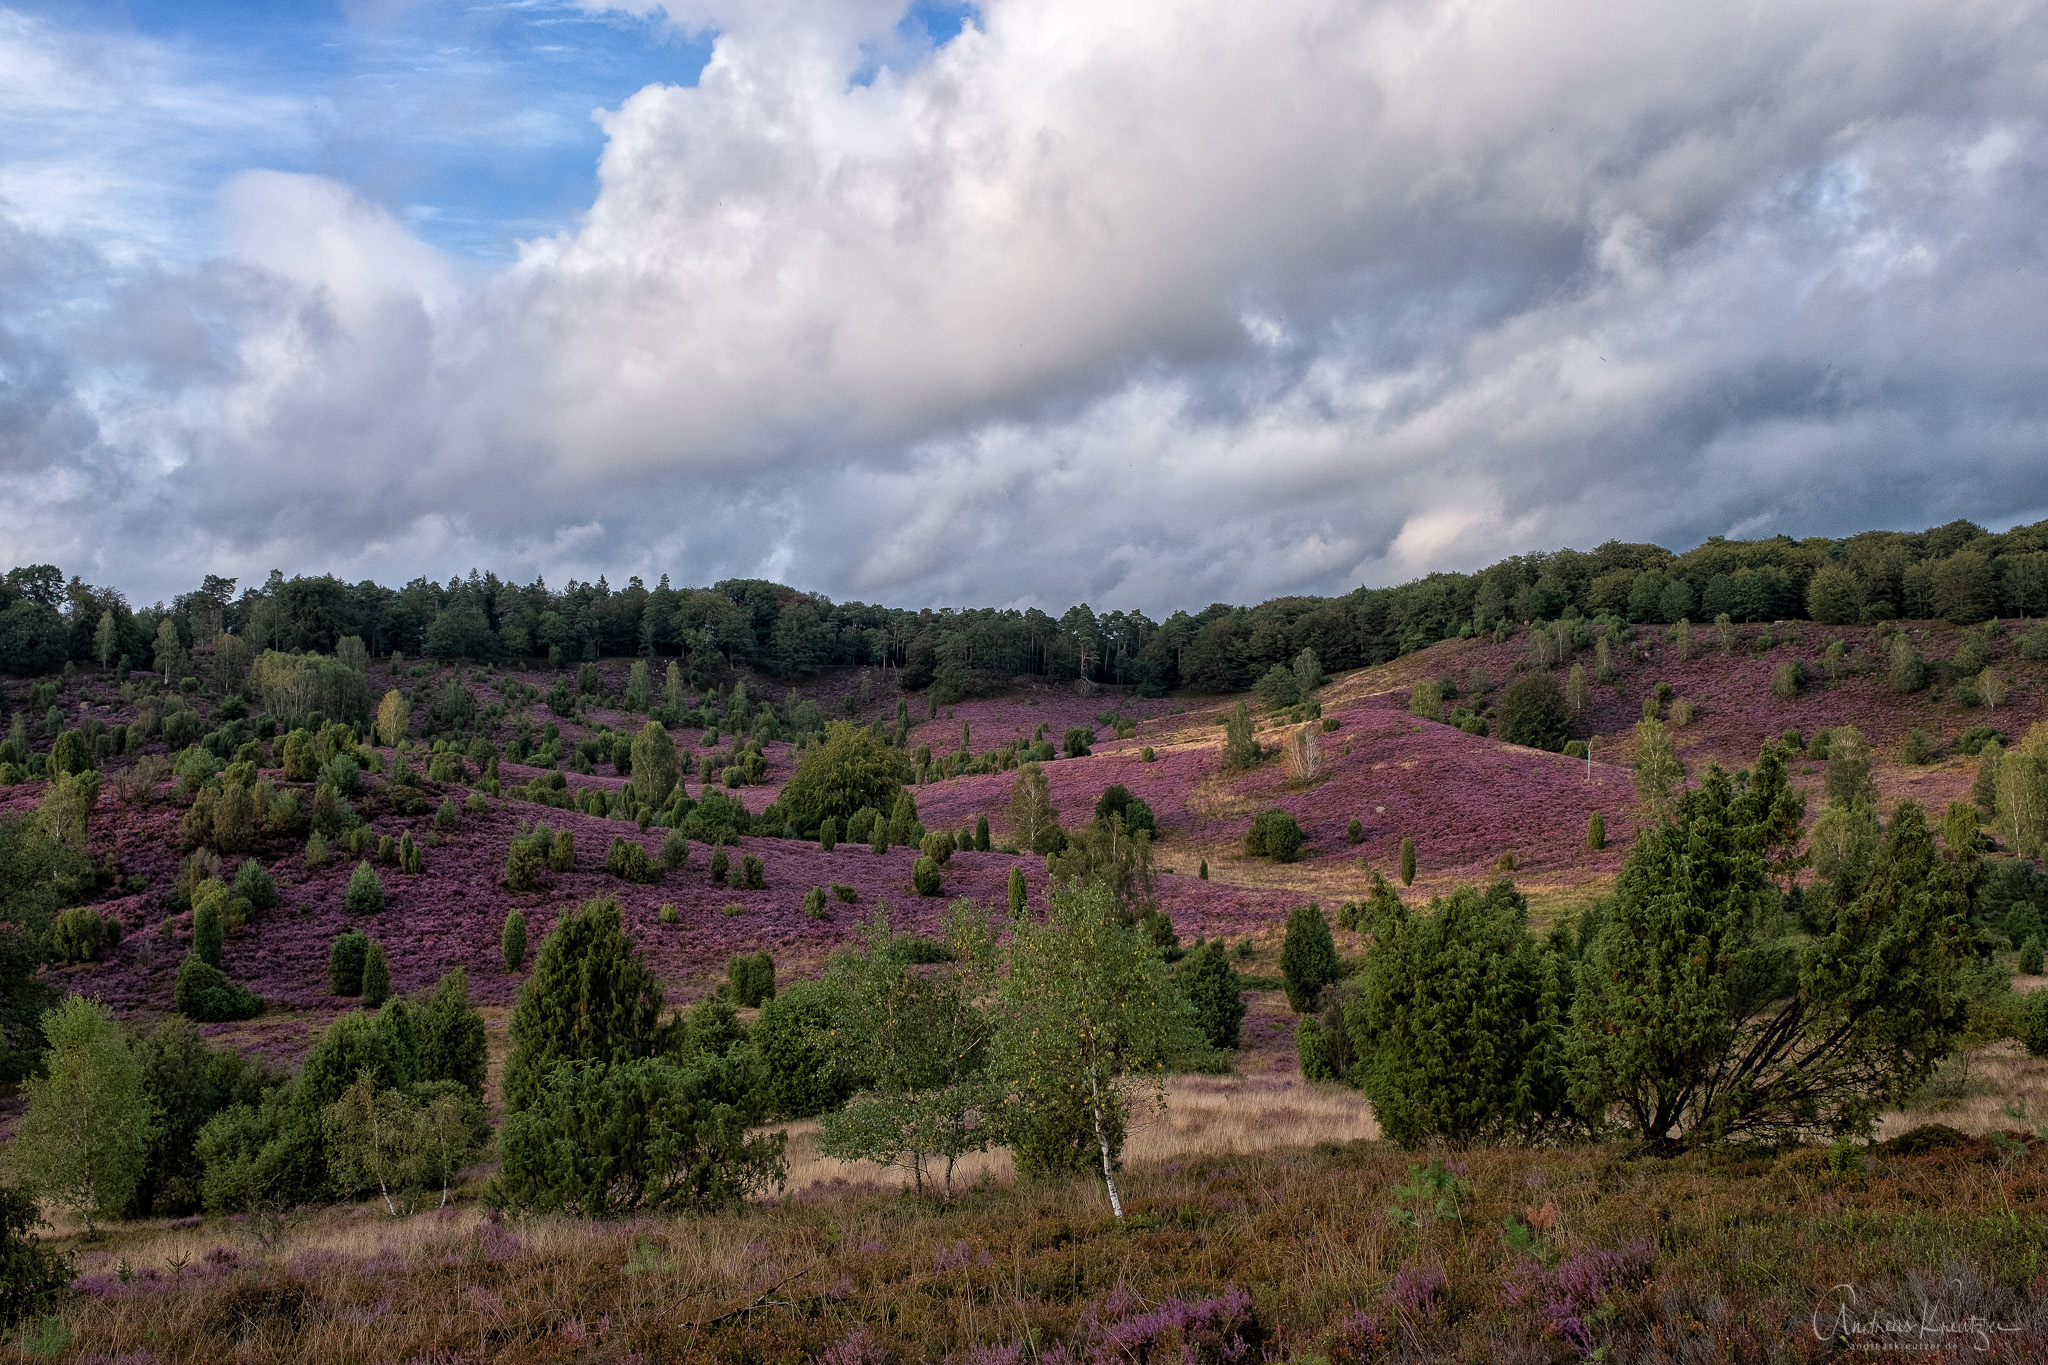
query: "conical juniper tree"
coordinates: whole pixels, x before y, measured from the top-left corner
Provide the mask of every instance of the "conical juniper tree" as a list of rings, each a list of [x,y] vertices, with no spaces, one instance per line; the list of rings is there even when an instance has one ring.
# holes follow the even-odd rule
[[[660,983],[647,968],[624,931],[619,903],[608,898],[589,901],[558,924],[542,943],[531,975],[519,993],[510,1025],[511,1049],[504,1068],[502,1091],[506,1113],[516,1113],[532,1101],[548,1073],[565,1060],[608,1063],[650,1056],[658,1049],[658,1016],[663,997]]]
[[[1574,1102],[1586,1116],[1615,1118],[1644,1145],[1661,1150],[1721,1140],[1775,1142],[1868,1131],[1878,1112],[1911,1092],[1951,1048],[1964,1019],[1962,983],[1970,860],[1939,855],[1918,805],[1903,802],[1854,896],[1831,896],[1810,942],[1797,949],[1779,937],[1783,903],[1770,877],[1799,839],[1804,800],[1787,784],[1784,749],[1767,744],[1746,787],[1716,769],[1678,800],[1671,823],[1643,832],[1628,859],[1579,979],[1567,1044]]]

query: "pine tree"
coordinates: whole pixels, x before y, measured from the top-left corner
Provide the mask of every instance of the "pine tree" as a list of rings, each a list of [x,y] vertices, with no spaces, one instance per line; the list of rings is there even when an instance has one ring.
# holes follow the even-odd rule
[[[360,862],[351,876],[344,893],[344,905],[350,912],[358,914],[376,913],[384,908],[384,893],[380,878],[372,865],[366,860]]]

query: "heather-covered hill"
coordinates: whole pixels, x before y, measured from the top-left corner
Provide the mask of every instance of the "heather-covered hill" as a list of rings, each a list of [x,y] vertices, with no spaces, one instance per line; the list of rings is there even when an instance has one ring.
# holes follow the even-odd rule
[[[1303,782],[1274,760],[1240,773],[1222,769],[1223,722],[1240,697],[1155,697],[1021,679],[1007,694],[932,707],[925,694],[906,696],[909,751],[976,753],[1092,730],[1092,754],[1044,764],[1060,821],[1085,824],[1106,787],[1121,785],[1150,804],[1158,822],[1155,894],[1183,940],[1220,935],[1271,952],[1288,908],[1310,897],[1330,905],[1363,893],[1374,871],[1392,875],[1403,838],[1415,840],[1419,875],[1407,895],[1425,896],[1511,868],[1539,905],[1567,908],[1612,878],[1632,837],[1631,727],[1655,695],[1689,767],[1746,765],[1767,738],[1854,723],[1875,745],[1880,796],[1941,806],[1967,794],[1975,764],[1957,744],[1987,724],[2015,738],[2045,713],[2044,665],[2017,657],[2011,636],[1911,622],[1902,637],[1923,662],[1928,685],[1906,693],[1893,688],[1894,628],[1779,625],[1697,630],[1688,649],[1672,627],[1627,628],[1606,645],[1528,632],[1448,641],[1332,680],[1319,692],[1322,771]],[[954,854],[937,899],[913,894],[910,851],[748,836],[732,846],[733,886],[712,885],[705,845],[656,885],[633,885],[603,872],[609,842],[623,836],[657,857],[664,830],[523,801],[508,794],[547,770],[506,760],[499,766],[504,795],[439,831],[431,814],[397,814],[374,775],[360,808],[378,835],[412,833],[425,852],[420,874],[382,867],[388,906],[365,920],[342,906],[352,858],[308,867],[302,841],[260,835],[252,853],[274,872],[281,904],[229,938],[222,965],[272,1004],[261,1020],[214,1029],[288,1054],[349,1002],[326,994],[326,947],[345,928],[362,927],[386,946],[397,990],[414,989],[463,964],[482,1002],[508,1004],[517,979],[499,961],[498,934],[508,910],[521,909],[536,943],[563,908],[595,895],[615,895],[676,1004],[708,991],[731,954],[767,948],[787,974],[809,974],[879,904],[907,927],[929,928],[946,899],[963,895],[1000,903],[1011,867],[1021,866],[1034,896],[1045,884],[1044,860],[999,852]],[[56,970],[66,987],[101,995],[138,1019],[169,1011],[175,968],[190,946],[190,916],[174,906],[183,806],[166,781],[145,799],[122,800],[110,775],[90,829],[91,852],[106,870],[95,903],[122,921],[127,937],[104,961]],[[592,689],[558,710],[535,701],[574,677],[545,670],[369,666],[371,691],[404,686],[431,703],[412,717],[417,741],[437,698],[459,678],[481,713],[474,727],[496,746],[554,725],[569,795],[624,786],[607,759],[579,759],[582,740],[635,731],[645,718],[621,706],[627,660],[598,664]],[[1507,686],[1536,667],[1565,683],[1574,664],[1586,669],[1585,704],[1570,732],[1592,743],[1592,761],[1517,746],[1408,713],[1411,688],[1430,678],[1459,706],[1492,717]],[[44,696],[68,728],[135,720],[147,692],[89,672],[40,684],[7,683],[9,708],[37,715]],[[1004,845],[1012,770],[939,777],[935,766],[913,791],[926,828],[961,830],[985,816]],[[749,676],[753,696],[891,727],[900,695],[881,677],[842,671],[788,689]],[[502,879],[509,840],[537,818],[574,835],[578,865],[535,892],[511,892]],[[1291,813],[1306,837],[1300,860],[1282,864],[1244,855],[1243,837],[1255,813],[1274,806]],[[760,780],[727,791],[757,814],[772,806],[801,756],[789,738],[764,739]],[[702,794],[698,759],[732,751],[731,734],[678,728],[690,792]],[[43,783],[0,788],[0,813],[33,808]],[[1268,747],[1293,723],[1247,698]],[[2006,683],[1996,708],[1972,690],[1987,666]],[[763,860],[765,889],[738,889],[743,856]],[[158,739],[104,763],[108,773],[169,747]],[[805,913],[806,893],[837,884],[852,901],[827,893],[822,919]],[[1588,849],[1585,825],[1595,810],[1605,819],[1607,847]],[[428,793],[462,802],[473,787],[451,781]],[[196,695],[190,705],[215,726],[220,702]],[[1797,781],[1816,787],[1820,764],[1795,764]],[[1916,730],[1933,752],[1929,753],[1907,753]],[[30,743],[48,750],[46,719]]]

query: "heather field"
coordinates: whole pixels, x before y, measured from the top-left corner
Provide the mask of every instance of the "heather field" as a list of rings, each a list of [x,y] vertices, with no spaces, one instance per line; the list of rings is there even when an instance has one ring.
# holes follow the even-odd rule
[[[1134,695],[1020,679],[1008,693],[938,707],[911,695],[908,749],[974,753],[1092,730],[1092,753],[1043,765],[1060,823],[1085,826],[1104,790],[1121,785],[1155,812],[1154,895],[1182,943],[1222,937],[1248,982],[1242,1040],[1226,1074],[1172,1077],[1164,1114],[1133,1131],[1126,1153],[1129,1219],[1109,1220],[1090,1182],[1020,1183],[1004,1151],[968,1158],[963,1199],[944,1211],[903,1195],[903,1172],[819,1155],[814,1121],[791,1124],[787,1192],[735,1214],[608,1225],[479,1215],[491,1160],[468,1170],[449,1210],[392,1221],[365,1205],[304,1213],[278,1224],[214,1218],[136,1223],[88,1245],[60,1218],[60,1241],[83,1255],[56,1334],[0,1350],[97,1362],[384,1360],[975,1362],[1175,1360],[1823,1360],[1897,1347],[1899,1314],[1951,1325],[1915,1336],[1913,1350],[1936,1359],[2034,1359],[2048,1349],[2048,1154],[2032,1131],[2048,1096],[2048,1066],[2007,1039],[1966,1053],[1877,1131],[1900,1142],[1837,1170],[1813,1152],[1640,1162],[1613,1148],[1399,1152],[1359,1091],[1301,1079],[1293,1013],[1279,988],[1281,930],[1295,905],[1358,900],[1414,840],[1412,903],[1508,875],[1528,894],[1539,926],[1582,910],[1612,883],[1637,829],[1630,728],[1660,683],[1694,709],[1674,734],[1688,771],[1748,765],[1766,738],[1853,723],[1872,740],[1880,805],[1911,798],[1934,810],[1968,796],[1978,762],[1955,745],[1974,726],[2020,735],[2048,706],[2043,666],[1994,652],[2011,685],[1997,710],[1965,705],[1943,686],[1897,695],[1865,630],[1743,626],[1725,654],[1708,630],[1685,660],[1664,627],[1644,627],[1571,725],[1592,760],[1520,747],[1408,713],[1411,688],[1426,678],[1481,706],[1528,669],[1528,638],[1455,640],[1331,679],[1305,722],[1249,704],[1265,747],[1305,724],[1320,742],[1321,768],[1304,779],[1274,757],[1245,772],[1224,770],[1224,723],[1239,697]],[[354,805],[375,835],[413,836],[421,870],[381,865],[385,908],[358,915],[343,900],[355,861],[343,851],[310,866],[302,839],[258,833],[249,852],[275,879],[277,906],[227,936],[221,967],[265,1000],[258,1018],[203,1028],[212,1041],[289,1065],[357,1001],[328,994],[328,945],[357,928],[384,946],[395,993],[419,992],[463,966],[488,1028],[493,1105],[519,973],[503,965],[499,929],[519,909],[535,945],[577,904],[608,895],[674,1008],[716,991],[733,956],[767,950],[783,983],[814,976],[877,908],[898,928],[931,935],[955,897],[1002,905],[1013,868],[1037,902],[1049,889],[1045,858],[1008,852],[1013,770],[937,777],[911,788],[925,828],[962,831],[987,818],[995,849],[953,853],[935,895],[914,889],[915,850],[748,835],[731,843],[729,884],[714,884],[705,844],[649,885],[607,874],[606,850],[621,837],[658,862],[665,829],[523,801],[513,791],[553,770],[504,760],[495,797],[468,781],[425,784],[428,814],[400,814],[379,774]],[[169,778],[142,792],[115,781],[126,765],[167,754],[161,743],[108,763],[87,840],[103,872],[93,904],[125,930],[102,960],[49,970],[63,990],[99,998],[140,1028],[167,1016],[194,925],[174,900],[186,804]],[[553,720],[565,753],[605,728],[632,733],[645,718],[593,700],[565,718],[531,702],[560,675],[483,669],[463,675],[480,707],[504,706],[492,743]],[[889,726],[898,713],[886,676],[828,673],[792,691],[749,678],[750,691]],[[508,846],[537,820],[574,837],[575,863],[526,892],[505,885]],[[132,720],[136,703],[102,675],[66,679],[57,704],[69,724]],[[757,815],[776,802],[802,756],[790,740],[766,740],[759,779],[728,792]],[[1252,817],[1277,806],[1303,831],[1301,856],[1283,864],[1244,852]],[[1452,1194],[1420,1219],[1390,1219],[1419,1163],[1442,1160]],[[619,793],[627,781],[605,763],[563,774],[569,794]],[[704,793],[695,760],[734,741],[677,731],[690,795]],[[1911,628],[1930,661],[1955,652],[1961,633],[1939,625]],[[1791,699],[1772,694],[1773,671],[1796,659],[1812,679]],[[35,809],[42,782],[0,788],[0,815]],[[1817,810],[1824,765],[1795,758],[1791,776]],[[413,664],[407,681],[435,692],[455,674]],[[605,661],[600,692],[613,703],[626,665]],[[1371,945],[1340,928],[1335,948],[1355,963]],[[431,812],[445,797],[465,808],[447,828]],[[745,857],[761,861],[763,887],[740,885]],[[1605,820],[1606,847],[1587,847],[1587,820]],[[19,1098],[0,1096],[0,1127],[19,1119]],[[1906,759],[1916,729],[1934,750]]]

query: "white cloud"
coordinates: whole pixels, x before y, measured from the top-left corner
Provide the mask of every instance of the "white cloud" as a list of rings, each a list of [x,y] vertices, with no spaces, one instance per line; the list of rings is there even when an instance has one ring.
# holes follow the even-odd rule
[[[1000,0],[936,53],[890,47],[903,6],[669,2],[676,24],[722,33],[696,88],[649,86],[606,115],[599,195],[578,229],[532,243],[496,278],[468,280],[353,193],[322,179],[253,173],[231,187],[234,373],[159,384],[155,465],[132,433],[71,465],[140,481],[121,501],[197,530],[179,550],[143,535],[111,568],[180,583],[206,569],[353,565],[388,578],[490,565],[570,573],[777,574],[829,592],[906,601],[1088,601],[1160,609],[1394,579],[1572,540],[1697,537],[1736,525],[1819,533],[2048,505],[2041,441],[2043,145],[2033,74],[2048,51],[2048,18],[1988,2],[1647,9],[1635,4]]]

